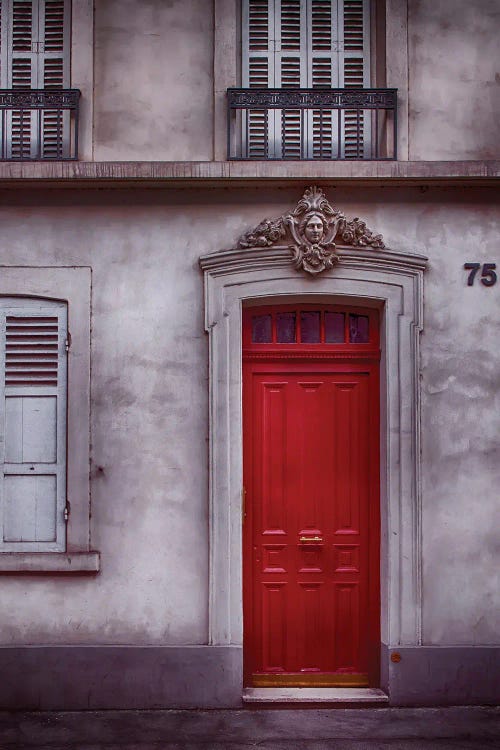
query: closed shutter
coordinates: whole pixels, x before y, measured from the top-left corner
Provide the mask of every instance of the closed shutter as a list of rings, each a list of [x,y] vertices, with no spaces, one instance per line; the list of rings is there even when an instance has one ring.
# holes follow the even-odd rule
[[[243,0],[243,39],[242,86],[253,88],[321,88],[366,87],[370,85],[369,62],[369,0]],[[250,158],[335,158],[339,156],[353,158],[363,155],[369,123],[364,123],[362,114],[359,128],[356,113],[349,112],[340,116],[337,112],[316,110],[308,112],[298,110],[268,111],[250,110],[244,134],[244,150]],[[354,141],[358,131],[361,135],[360,142]]]
[[[0,298],[1,359],[2,369],[0,404],[0,444],[2,452],[2,471],[0,477],[1,528],[0,548],[4,551],[65,551],[66,463],[67,335],[67,308],[65,303],[21,298]]]
[[[61,89],[69,86],[70,0],[2,0],[2,44],[1,55],[2,87],[16,89]],[[10,158],[55,158],[64,156],[61,135],[69,132],[69,120],[55,110],[19,110],[12,113],[9,125]]]
[[[369,63],[369,5],[368,0],[344,0],[339,5],[339,39],[341,40],[339,62],[339,85],[344,88],[361,88],[370,86]],[[370,123],[366,113],[346,110],[343,114],[343,150],[342,157],[347,158],[361,158],[369,152],[370,140]]]

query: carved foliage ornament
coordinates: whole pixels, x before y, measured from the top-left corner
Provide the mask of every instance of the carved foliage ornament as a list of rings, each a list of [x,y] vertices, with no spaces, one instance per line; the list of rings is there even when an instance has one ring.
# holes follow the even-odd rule
[[[336,253],[336,240],[339,244],[353,246],[369,246],[374,249],[383,249],[385,246],[381,235],[375,234],[367,228],[366,223],[358,218],[348,221],[343,213],[332,207],[319,187],[311,187],[306,190],[293,211],[275,220],[266,219],[255,229],[243,235],[238,242],[238,248],[267,247],[292,240],[294,244],[289,244],[294,266],[314,275],[333,267],[340,258]]]

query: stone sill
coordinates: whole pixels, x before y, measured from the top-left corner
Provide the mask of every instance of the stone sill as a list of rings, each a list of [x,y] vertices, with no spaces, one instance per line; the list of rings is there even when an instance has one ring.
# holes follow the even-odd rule
[[[12,552],[0,553],[0,574],[6,574],[21,573],[25,574],[40,573],[75,574],[97,574],[100,569],[100,552],[90,552],[67,553],[49,552]]]
[[[247,704],[252,703],[278,703],[282,704],[299,703],[334,703],[351,704],[367,703],[371,704],[378,703],[388,704],[389,697],[380,689],[370,688],[246,688],[243,693],[243,702]]]
[[[163,162],[36,162],[30,163],[0,162],[0,187],[7,187],[86,187],[124,187],[137,186],[167,188],[192,187],[262,186],[262,182],[272,185],[310,182],[331,186],[337,183],[363,185],[445,185],[464,186],[497,184],[500,173],[500,160],[477,161],[356,161],[338,162],[308,161],[301,162],[279,161]]]

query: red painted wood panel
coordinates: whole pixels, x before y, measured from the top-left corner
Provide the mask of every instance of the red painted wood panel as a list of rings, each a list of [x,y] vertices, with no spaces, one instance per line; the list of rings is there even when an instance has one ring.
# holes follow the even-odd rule
[[[379,621],[379,584],[378,349],[365,347],[366,361],[358,358],[315,358],[309,350],[303,361],[297,358],[301,345],[297,344],[294,358],[276,357],[277,344],[270,342],[267,361],[262,343],[258,345],[259,359],[252,359],[252,347],[247,334],[244,362],[244,479],[246,491],[246,517],[244,525],[244,643],[246,684],[252,684],[255,675],[309,675],[312,680],[329,675],[369,675],[370,684],[378,683]],[[300,537],[319,537],[319,541],[300,541]],[[329,347],[318,343],[323,355]]]

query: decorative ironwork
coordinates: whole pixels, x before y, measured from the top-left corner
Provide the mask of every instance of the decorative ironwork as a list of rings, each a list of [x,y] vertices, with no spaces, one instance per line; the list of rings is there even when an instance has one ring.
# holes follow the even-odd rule
[[[327,159],[332,160],[354,158],[381,160],[397,159],[397,89],[243,89],[231,88],[227,90],[228,112],[228,159]],[[300,145],[288,150],[283,133],[287,131],[285,121],[287,114],[300,118],[300,127],[295,120],[294,135],[300,128]],[[261,137],[260,148],[252,148],[251,116],[260,115],[263,121],[262,127],[267,133]],[[276,121],[271,125],[272,117],[279,117],[279,110],[282,114],[281,124]]]
[[[78,140],[79,100],[82,93],[77,89],[1,89],[0,94],[0,161],[76,160],[78,156]]]
[[[346,246],[364,246],[383,250],[385,246],[381,234],[375,234],[367,227],[365,222],[357,217],[349,221],[343,213],[331,205],[320,188],[314,186],[307,189],[293,211],[274,220],[265,219],[254,229],[244,234],[238,241],[238,248],[266,247],[288,244],[294,266],[314,275],[330,269],[339,261],[336,243]]]
[[[346,108],[359,107],[364,109],[373,108],[386,108],[395,109],[397,105],[397,89],[263,89],[233,89],[227,89],[228,102],[229,108],[260,108],[264,109],[275,108],[279,109],[296,108]]]

